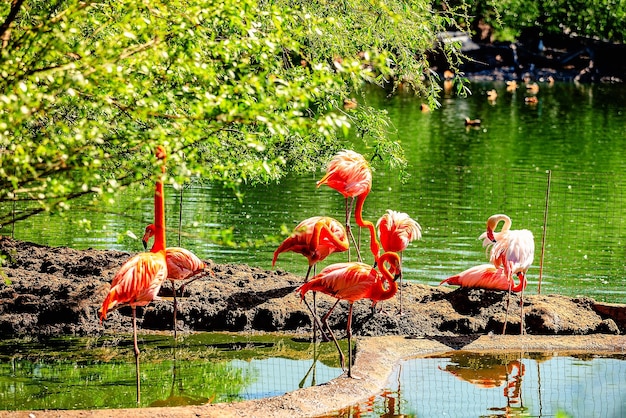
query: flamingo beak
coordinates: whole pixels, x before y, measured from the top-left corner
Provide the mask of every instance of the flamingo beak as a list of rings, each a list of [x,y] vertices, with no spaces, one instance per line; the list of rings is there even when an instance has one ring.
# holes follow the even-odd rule
[[[142,243],[145,251],[146,249],[147,251],[148,241],[144,239],[143,240],[142,238]]]
[[[494,237],[492,228],[488,227],[487,228],[487,238],[493,242],[495,243],[496,241],[495,237]]]
[[[397,281],[401,276],[401,272],[399,272],[394,275],[394,279],[392,280]]]

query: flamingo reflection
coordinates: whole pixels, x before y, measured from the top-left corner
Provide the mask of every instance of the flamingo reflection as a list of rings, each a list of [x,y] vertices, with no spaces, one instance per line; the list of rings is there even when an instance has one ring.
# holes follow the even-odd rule
[[[461,352],[450,355],[450,363],[443,368],[439,366],[440,370],[448,372],[461,380],[466,381],[481,388],[492,388],[503,387],[503,395],[506,400],[506,407],[492,407],[490,410],[505,412],[507,417],[516,416],[526,410],[523,405],[521,394],[522,380],[525,373],[525,366],[522,362],[520,357],[512,359],[508,356],[477,355],[465,352]]]

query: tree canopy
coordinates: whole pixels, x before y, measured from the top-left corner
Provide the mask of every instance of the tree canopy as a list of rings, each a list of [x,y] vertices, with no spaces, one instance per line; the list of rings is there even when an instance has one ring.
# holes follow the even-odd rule
[[[93,200],[110,199],[126,187],[152,187],[155,144],[164,144],[168,150],[168,181],[176,186],[195,180],[223,182],[235,190],[244,182],[278,181],[288,172],[320,169],[334,152],[346,145],[341,139],[353,128],[366,146],[374,147],[393,165],[402,168],[404,162],[401,147],[388,136],[385,113],[367,106],[358,95],[365,83],[387,84],[401,81],[434,103],[439,89],[430,72],[427,51],[441,47],[453,66],[459,61],[459,44],[435,45],[436,34],[454,26],[462,9],[449,6],[435,10],[427,0],[263,1],[132,0],[102,1],[56,0],[15,0],[0,4],[3,20],[0,27],[0,86],[0,224],[10,223],[44,210],[68,210],[74,197],[89,195]],[[11,215],[11,202],[34,202],[19,218]],[[345,106],[355,96],[359,106]]]

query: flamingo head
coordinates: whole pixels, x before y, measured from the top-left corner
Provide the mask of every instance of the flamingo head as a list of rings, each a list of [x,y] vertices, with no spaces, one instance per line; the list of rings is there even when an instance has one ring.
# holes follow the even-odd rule
[[[146,226],[143,238],[142,237],[142,242],[145,250],[146,248],[147,250],[148,243],[151,237],[155,236],[156,229],[154,224],[149,224],[151,225]]]

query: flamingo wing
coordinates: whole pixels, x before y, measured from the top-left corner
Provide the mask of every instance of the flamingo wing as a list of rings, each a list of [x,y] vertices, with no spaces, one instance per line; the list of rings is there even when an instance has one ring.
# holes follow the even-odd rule
[[[119,305],[128,304],[136,306],[144,306],[156,298],[159,290],[168,273],[167,265],[165,257],[165,251],[155,253],[149,252],[139,253],[122,265],[114,277],[112,281],[110,290],[102,305],[100,312],[100,320],[103,321],[106,317],[107,312]]]
[[[421,226],[406,213],[388,210],[378,221],[376,226],[379,231],[379,235],[382,247],[387,252],[400,252],[407,248],[409,243],[417,239],[421,239]]]
[[[472,267],[456,275],[443,280],[440,284],[458,285],[462,287],[471,288],[477,288],[495,290],[508,290],[510,286],[506,275],[503,268],[498,268],[491,264],[484,264]]]
[[[321,292],[330,296],[343,300],[347,300],[351,302],[368,297],[369,289],[376,281],[378,277],[378,272],[370,266],[366,264],[357,262],[350,262],[346,263],[338,263],[330,265],[325,268],[316,276],[308,282],[299,287],[296,291],[300,293],[303,298],[307,291]]]
[[[166,250],[166,258],[168,273],[167,279],[178,280],[183,280],[197,272],[206,268],[206,264],[192,252],[184,248],[176,247],[168,247]]]

